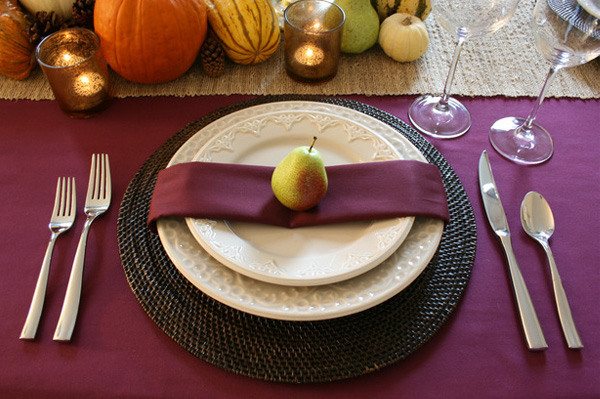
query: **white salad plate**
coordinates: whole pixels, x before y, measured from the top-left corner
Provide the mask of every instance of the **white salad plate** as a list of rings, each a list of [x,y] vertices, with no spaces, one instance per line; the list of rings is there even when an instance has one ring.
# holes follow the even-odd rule
[[[259,280],[277,284],[297,286],[330,284],[354,277],[375,267],[396,251],[408,234],[414,221],[414,216],[390,219],[289,229],[275,226],[252,223],[190,218],[186,219],[188,227],[196,239],[205,250],[223,264],[242,274]],[[282,108],[249,115],[248,119],[238,120],[237,115],[227,116],[213,126],[206,126],[213,136],[194,157],[192,161],[274,166],[296,147],[310,144],[313,136],[318,138],[316,145],[327,166],[331,165],[399,159],[403,159],[402,154],[382,138],[353,120],[332,114],[327,110],[311,110]]]
[[[171,260],[184,277],[206,294],[227,305],[242,311],[260,316],[284,320],[317,320],[334,318],[356,313],[374,306],[390,298],[404,289],[423,271],[435,253],[440,242],[444,225],[442,220],[417,218],[400,247],[375,268],[335,283],[316,285],[287,285],[275,284],[249,277],[224,265],[201,246],[183,219],[165,218],[158,221],[157,228],[161,242]],[[210,154],[214,162],[214,153],[206,152],[211,143],[216,143],[215,138],[233,126],[260,126],[274,114],[289,115],[289,126],[295,125],[299,119],[306,123],[312,117],[321,122],[312,121],[326,131],[328,123],[351,126],[355,132],[348,140],[366,141],[372,147],[374,142],[382,144],[383,152],[373,151],[377,159],[361,159],[361,153],[356,149],[340,154],[323,143],[324,158],[330,151],[339,155],[329,163],[357,162],[396,159],[412,159],[425,161],[423,155],[404,137],[388,125],[365,114],[344,107],[318,102],[291,101],[271,103],[247,108],[228,115],[213,122],[197,132],[174,155],[168,166],[197,159],[200,154]],[[244,163],[258,162],[264,158],[259,155],[244,154],[250,151],[244,144],[245,150],[233,150],[231,154],[238,154]],[[245,233],[261,234],[262,227],[252,226],[236,227],[241,230],[238,234],[245,238]],[[332,139],[332,148],[341,143]],[[291,142],[290,147],[306,144]],[[278,236],[269,238],[276,243]],[[295,244],[301,247],[304,243],[300,241]],[[340,248],[346,244],[342,238]],[[277,158],[269,163],[277,163]]]

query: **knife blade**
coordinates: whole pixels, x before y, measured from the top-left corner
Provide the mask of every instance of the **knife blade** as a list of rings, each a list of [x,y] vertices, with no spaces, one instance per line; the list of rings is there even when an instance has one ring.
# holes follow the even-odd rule
[[[495,181],[492,172],[487,152],[484,150],[481,155],[479,163],[479,182],[482,198],[488,221],[494,232],[499,238],[505,252],[508,264],[509,272],[520,318],[527,344],[529,350],[535,351],[546,350],[548,347],[535,310],[512,248],[509,226],[499,195]]]

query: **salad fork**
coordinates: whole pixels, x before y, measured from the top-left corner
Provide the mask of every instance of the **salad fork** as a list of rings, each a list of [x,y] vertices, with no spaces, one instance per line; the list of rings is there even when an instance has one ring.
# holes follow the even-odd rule
[[[88,188],[84,210],[86,215],[86,219],[77,248],[59,320],[57,325],[53,339],[59,341],[70,341],[76,320],[80,301],[87,238],[90,227],[95,218],[107,211],[109,207],[111,198],[111,177],[109,163],[109,159],[107,154],[93,154],[92,159]]]
[[[75,178],[58,178],[54,206],[49,226],[51,235],[38,278],[26,320],[19,339],[28,340],[34,339],[36,334],[43,307],[52,255],[55,242],[58,236],[72,227],[76,214],[76,199]]]

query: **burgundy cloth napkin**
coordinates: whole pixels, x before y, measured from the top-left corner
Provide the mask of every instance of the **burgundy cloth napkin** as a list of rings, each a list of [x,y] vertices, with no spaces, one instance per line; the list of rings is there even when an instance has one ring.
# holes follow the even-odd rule
[[[271,175],[274,167],[233,164],[199,162],[181,163],[165,169],[159,173],[150,206],[148,226],[155,231],[155,221],[162,217],[187,217],[230,220],[269,224],[288,228],[409,216],[422,216],[449,220],[449,216],[445,191],[438,168],[431,164],[415,161],[398,160],[392,161],[350,164],[326,167],[329,187],[326,195],[316,207],[301,212],[288,209],[275,198],[271,188]]]

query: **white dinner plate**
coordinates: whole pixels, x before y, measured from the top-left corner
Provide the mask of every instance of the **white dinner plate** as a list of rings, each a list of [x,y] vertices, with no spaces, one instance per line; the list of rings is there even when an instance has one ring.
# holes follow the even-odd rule
[[[414,216],[390,219],[298,228],[292,229],[262,224],[191,218],[186,219],[188,227],[196,239],[205,250],[223,264],[242,274],[259,280],[277,284],[297,286],[330,284],[356,276],[375,267],[396,251],[408,234],[414,221]],[[284,107],[276,110],[262,111],[257,114],[245,115],[249,118],[238,120],[238,115],[226,116],[216,124],[205,127],[214,135],[194,157],[194,161],[274,166],[294,148],[303,145],[309,145],[313,136],[318,138],[316,146],[322,155],[326,165],[330,165],[403,159],[402,154],[381,137],[374,134],[364,125],[322,109],[291,109]]]
[[[318,320],[339,317],[362,311],[387,300],[407,287],[425,268],[435,253],[440,242],[444,225],[442,220],[417,218],[401,247],[377,267],[369,271],[337,283],[315,286],[287,286],[269,283],[245,276],[223,265],[202,248],[188,229],[184,220],[165,218],[159,220],[157,226],[162,245],[178,270],[193,284],[206,294],[227,305],[242,311],[260,316],[285,320]],[[193,160],[201,148],[219,131],[227,128],[223,121],[233,124],[253,118],[260,121],[260,115],[285,110],[290,112],[303,111],[354,121],[358,125],[368,127],[370,132],[382,138],[406,159],[425,160],[422,154],[404,137],[388,125],[374,118],[348,108],[324,103],[293,101],[272,103],[246,108],[228,115],[208,125],[193,136],[175,153],[168,166]]]

